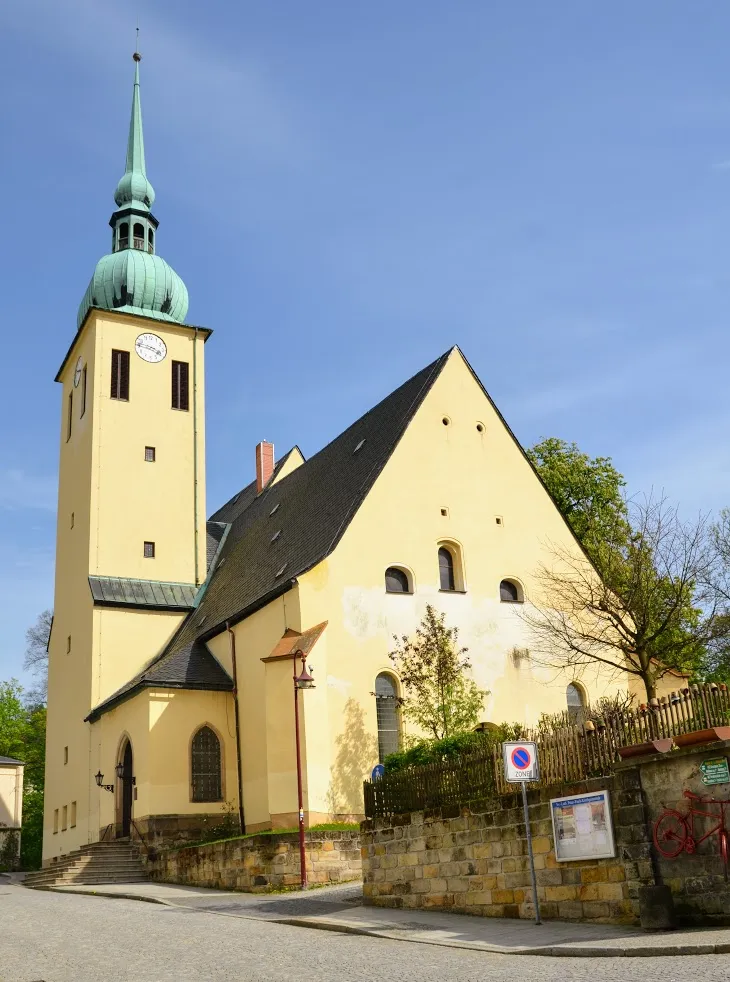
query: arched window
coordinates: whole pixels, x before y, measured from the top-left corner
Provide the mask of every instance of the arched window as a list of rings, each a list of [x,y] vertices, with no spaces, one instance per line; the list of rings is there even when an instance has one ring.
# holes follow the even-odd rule
[[[575,683],[571,683],[567,686],[566,693],[568,715],[571,722],[576,725],[581,725],[585,722],[586,714],[586,698],[585,693],[581,686]]]
[[[385,582],[386,592],[391,593],[410,593],[411,589],[408,574],[402,569],[395,567],[389,567],[385,573]]]
[[[135,223],[133,228],[134,244],[134,249],[144,249],[145,241],[145,231],[144,226],[140,223]]]
[[[127,222],[122,222],[119,227],[119,249],[122,250],[129,248],[129,226]]]
[[[221,764],[221,750],[219,738],[211,728],[207,725],[199,729],[193,738],[191,751],[192,789],[192,801],[199,802],[218,801],[222,800]]]
[[[154,232],[152,228],[149,228],[148,233],[148,251],[153,254],[154,248]]]
[[[453,554],[449,548],[441,546],[438,551],[439,568],[440,578],[440,589],[444,591],[454,591],[456,588],[455,581],[454,558]]]
[[[509,580],[502,580],[500,584],[500,599],[502,602],[515,603],[522,602],[523,598],[521,590],[516,582]]]
[[[377,719],[379,758],[381,763],[388,754],[396,752],[400,749],[400,732],[397,689],[395,679],[389,673],[380,673],[377,677],[375,683],[375,690]]]

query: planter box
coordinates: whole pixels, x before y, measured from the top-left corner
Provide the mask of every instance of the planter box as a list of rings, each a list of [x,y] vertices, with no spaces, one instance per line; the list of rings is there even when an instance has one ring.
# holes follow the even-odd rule
[[[694,731],[685,734],[675,735],[674,740],[675,744],[680,747],[694,746],[700,744],[728,740],[730,739],[730,726],[719,726],[702,730]]]
[[[672,749],[673,741],[670,737],[663,739],[658,739],[635,745],[618,748],[619,755],[623,759],[647,755],[657,753],[667,753]]]

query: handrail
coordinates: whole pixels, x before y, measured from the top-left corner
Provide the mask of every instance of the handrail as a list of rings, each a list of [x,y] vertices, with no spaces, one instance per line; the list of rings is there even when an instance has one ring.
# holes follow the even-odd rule
[[[145,838],[139,830],[134,819],[131,819],[131,825],[134,830],[139,838],[143,845],[147,845],[146,844]]]
[[[103,842],[106,838],[107,834],[110,830],[114,828],[114,823],[109,823],[104,829],[102,833],[99,841]]]

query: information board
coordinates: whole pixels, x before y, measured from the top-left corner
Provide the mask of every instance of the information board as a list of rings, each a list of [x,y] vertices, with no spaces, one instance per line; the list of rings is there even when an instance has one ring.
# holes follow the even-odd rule
[[[537,746],[534,742],[527,741],[519,742],[506,742],[502,744],[505,780],[510,783],[530,782],[539,780],[539,770]]]
[[[575,860],[606,858],[616,856],[608,790],[603,790],[588,794],[552,799],[550,805],[554,839],[556,860],[561,862]]]
[[[719,757],[702,761],[700,765],[700,772],[702,781],[706,786],[730,783],[730,771],[727,757]]]

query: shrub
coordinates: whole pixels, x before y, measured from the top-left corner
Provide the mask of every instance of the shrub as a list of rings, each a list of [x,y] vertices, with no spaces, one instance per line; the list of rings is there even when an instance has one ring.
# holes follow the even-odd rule
[[[486,731],[467,731],[437,740],[422,740],[415,743],[409,748],[386,756],[384,762],[386,773],[391,773],[409,768],[435,763],[442,763],[467,756],[487,753],[504,741],[519,739],[523,736],[524,728],[519,724],[502,724]]]

